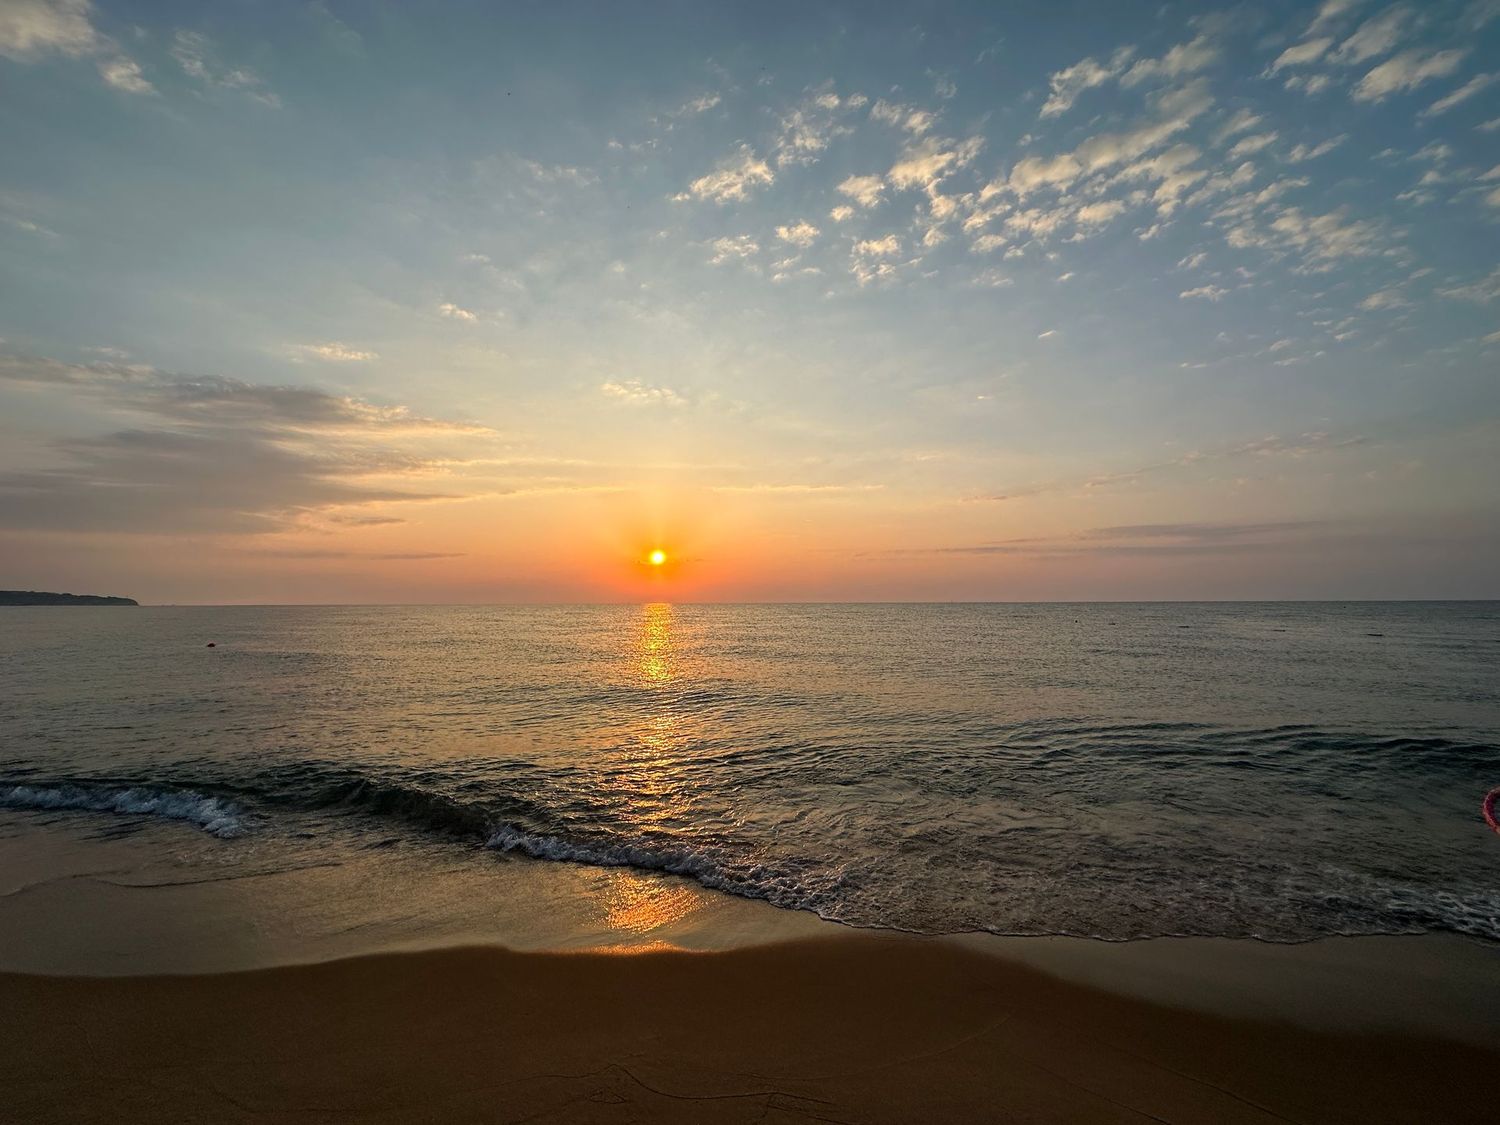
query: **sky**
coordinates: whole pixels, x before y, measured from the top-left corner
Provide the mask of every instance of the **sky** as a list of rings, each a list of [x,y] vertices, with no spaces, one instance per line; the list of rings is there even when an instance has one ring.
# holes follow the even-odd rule
[[[115,594],[172,603],[1337,598],[1499,597],[1500,587],[1500,1],[1283,3],[659,4],[0,0],[0,586]]]

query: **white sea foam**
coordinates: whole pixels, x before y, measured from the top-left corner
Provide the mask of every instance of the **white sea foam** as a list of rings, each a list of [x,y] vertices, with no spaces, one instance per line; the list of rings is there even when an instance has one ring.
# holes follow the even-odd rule
[[[230,801],[185,790],[165,790],[142,787],[118,788],[91,787],[64,784],[43,786],[21,785],[0,788],[0,807],[39,810],[75,810],[158,817],[188,822],[219,838],[230,838],[240,835],[245,829],[243,810]]]
[[[519,852],[532,858],[605,867],[629,867],[687,877],[706,888],[749,898],[760,899],[787,909],[806,909],[822,913],[843,881],[839,870],[819,872],[807,878],[759,864],[722,860],[704,851],[683,848],[661,847],[632,842],[579,843],[550,835],[528,833],[504,824],[493,833],[485,846],[503,852]]]

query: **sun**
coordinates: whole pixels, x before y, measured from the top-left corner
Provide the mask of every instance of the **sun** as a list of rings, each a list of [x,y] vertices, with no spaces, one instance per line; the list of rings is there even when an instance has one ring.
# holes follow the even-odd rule
[[[658,549],[653,549],[648,556],[648,562],[655,567],[660,567],[665,564],[667,557],[665,551]]]

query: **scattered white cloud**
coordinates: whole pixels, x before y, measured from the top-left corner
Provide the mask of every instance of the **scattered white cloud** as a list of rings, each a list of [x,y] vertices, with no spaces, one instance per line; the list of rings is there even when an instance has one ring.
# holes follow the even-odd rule
[[[452,303],[444,303],[439,305],[438,311],[442,317],[466,322],[477,322],[478,318],[475,313]]]
[[[852,132],[852,127],[840,119],[847,113],[864,105],[866,100],[861,94],[842,98],[826,84],[807,96],[781,119],[779,135],[774,145],[774,158],[778,167],[814,164],[835,138]]]
[[[1294,146],[1287,155],[1286,159],[1291,163],[1299,163],[1318,158],[1332,151],[1344,143],[1348,138],[1348,134],[1340,134],[1334,137],[1314,145],[1300,143]]]
[[[1230,137],[1253,128],[1264,120],[1261,115],[1247,108],[1240,108],[1226,122],[1217,129],[1214,135],[1214,144],[1221,144]]]
[[[1193,40],[1173,47],[1158,59],[1142,59],[1134,63],[1121,79],[1121,85],[1128,87],[1152,80],[1173,80],[1203,70],[1220,56],[1220,48],[1205,35],[1199,35]]]
[[[778,226],[776,229],[777,237],[783,241],[802,248],[808,247],[815,241],[819,234],[819,229],[808,222],[804,220],[794,224]]]
[[[155,88],[145,78],[138,63],[122,51],[118,44],[98,31],[92,24],[92,6],[88,0],[3,0],[0,4],[0,55],[19,62],[31,62],[52,54],[75,58],[91,58],[95,63],[100,77],[113,88],[132,94],[152,94]]]
[[[1310,35],[1321,30],[1328,25],[1337,21],[1347,12],[1359,6],[1364,0],[1324,0],[1313,20],[1304,34]]]
[[[974,137],[962,143],[939,137],[927,137],[907,147],[901,154],[886,176],[887,181],[898,190],[934,185],[947,174],[970,163],[982,148],[982,138]]]
[[[1360,308],[1371,311],[1408,307],[1410,303],[1397,288],[1388,288],[1371,294],[1360,302]]]
[[[1274,74],[1287,67],[1304,66],[1321,58],[1333,43],[1332,37],[1321,37],[1304,41],[1286,49],[1275,59],[1268,69],[1268,73]]]
[[[831,209],[829,215],[832,220],[837,223],[841,223],[852,217],[855,213],[854,208],[850,206],[841,204]]]
[[[1052,338],[1058,335],[1058,330],[1054,329],[1049,329],[1038,334],[1037,339],[1047,339]]]
[[[1294,75],[1287,78],[1284,83],[1285,88],[1289,90],[1299,90],[1309,95],[1315,95],[1331,87],[1332,81],[1326,74],[1312,74],[1308,75]]]
[[[1474,96],[1491,85],[1500,77],[1500,73],[1493,72],[1474,76],[1466,83],[1449,94],[1433,103],[1418,115],[1424,119],[1444,113]]]
[[[1394,48],[1400,39],[1402,31],[1412,13],[1402,5],[1395,5],[1378,15],[1366,21],[1330,55],[1330,62],[1346,65],[1353,65],[1384,55]]]
[[[1276,141],[1278,137],[1276,131],[1244,137],[1231,147],[1227,155],[1230,160],[1238,160],[1261,151]]]
[[[1448,76],[1456,70],[1467,53],[1464,49],[1431,50],[1426,48],[1411,48],[1396,55],[1372,69],[1362,78],[1353,91],[1356,101],[1379,101],[1394,93],[1412,90],[1428,81]]]
[[[902,251],[901,239],[895,234],[889,234],[877,239],[863,240],[856,242],[853,248],[855,254],[870,257],[890,257],[899,255]]]
[[[1177,262],[1177,268],[1182,269],[1195,269],[1204,264],[1208,257],[1207,251],[1199,251],[1184,257]]]
[[[379,358],[376,352],[354,348],[339,342],[293,345],[294,357],[306,358],[334,362],[368,362]]]
[[[936,119],[932,112],[922,109],[881,99],[876,101],[869,111],[869,115],[872,120],[894,126],[919,136],[931,128]]]
[[[1456,285],[1438,289],[1438,293],[1444,297],[1480,303],[1487,303],[1500,299],[1500,267],[1486,277],[1467,284]]]
[[[720,237],[709,243],[714,252],[709,264],[720,265],[731,261],[746,259],[759,252],[760,246],[753,237],[746,235]]]
[[[1052,74],[1049,80],[1050,94],[1039,113],[1042,118],[1057,116],[1069,110],[1081,93],[1119,77],[1134,55],[1134,48],[1126,46],[1117,50],[1104,65],[1091,58],[1086,58],[1074,65]]]
[[[662,406],[675,408],[687,405],[688,399],[670,387],[649,385],[638,379],[619,380],[602,383],[599,389],[607,397],[630,406]]]
[[[681,117],[698,115],[721,104],[721,97],[719,93],[710,91],[691,99],[674,111],[673,116]]]
[[[1194,299],[1199,298],[1217,302],[1230,291],[1226,289],[1211,284],[1182,291],[1179,295],[1179,299]]]
[[[720,162],[715,170],[693,181],[689,186],[689,193],[692,197],[710,200],[721,205],[731,202],[744,200],[753,188],[772,185],[776,177],[768,164],[757,156],[749,145],[741,143],[731,156]]]
[[[175,34],[170,52],[185,74],[207,87],[237,91],[267,107],[278,108],[281,104],[279,97],[269,90],[259,74],[247,67],[234,67],[223,64],[218,58],[214,45],[208,37],[200,33],[182,30]]]
[[[861,207],[868,208],[875,206],[881,199],[884,188],[884,178],[878,175],[851,175],[837,185],[837,191],[851,199]]]

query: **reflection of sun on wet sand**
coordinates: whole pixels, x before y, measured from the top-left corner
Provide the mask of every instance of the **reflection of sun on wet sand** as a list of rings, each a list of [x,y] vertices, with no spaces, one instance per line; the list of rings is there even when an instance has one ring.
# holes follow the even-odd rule
[[[0,1072],[9,1119],[30,1122],[198,1122],[208,1119],[273,1121],[866,1122],[1297,1123],[1448,1122],[1479,1119],[1500,1055],[1477,1048],[1414,1038],[1322,1033],[1170,1009],[1073,985],[945,942],[859,936],[711,953],[653,952],[635,956],[528,954],[474,948],[350,960],[219,976],[101,979],[0,976]]]

